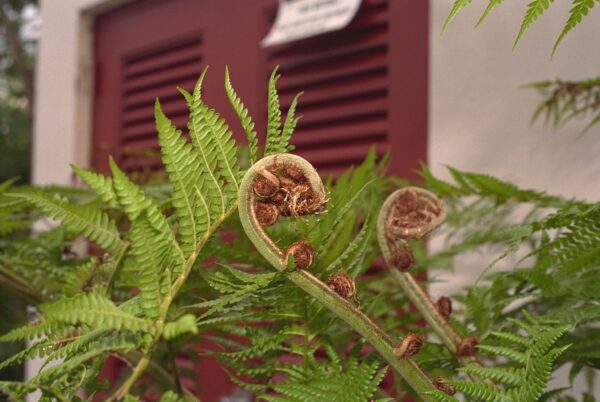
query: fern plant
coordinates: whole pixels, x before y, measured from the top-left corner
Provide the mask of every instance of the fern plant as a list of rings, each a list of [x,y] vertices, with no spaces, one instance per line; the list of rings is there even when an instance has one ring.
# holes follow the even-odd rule
[[[203,72],[192,93],[181,90],[190,108],[188,141],[156,104],[155,113],[162,159],[168,176],[168,185],[138,185],[110,159],[111,177],[72,166],[92,190],[13,188],[5,183],[0,194],[5,235],[10,236],[41,217],[61,221],[60,225],[25,238],[3,240],[0,244],[0,277],[37,309],[28,324],[2,335],[2,342],[29,342],[29,346],[1,363],[0,370],[38,356],[48,362],[38,374],[24,382],[0,382],[1,391],[16,401],[37,389],[45,400],[197,400],[192,385],[196,374],[178,366],[176,355],[209,354],[218,359],[233,381],[266,401],[390,401],[410,396],[417,400],[456,400],[460,393],[470,400],[534,401],[561,398],[561,390],[545,390],[554,369],[570,363],[572,378],[598,367],[597,347],[599,243],[598,204],[566,199],[519,187],[488,176],[450,169],[453,182],[442,181],[423,168],[424,185],[431,192],[385,176],[387,156],[378,160],[372,150],[363,163],[335,179],[322,180],[310,163],[291,153],[289,141],[297,123],[297,96],[283,118],[277,94],[277,70],[270,77],[268,91],[268,123],[263,155],[260,151],[255,126],[225,71],[225,91],[248,139],[251,167],[245,172],[240,165],[237,147],[224,120],[201,99]],[[464,293],[434,301],[429,298],[422,273],[453,265],[451,260],[464,253],[481,250],[499,254]],[[114,385],[98,379],[98,373],[109,355],[124,361],[129,366]],[[424,242],[436,226],[448,239],[447,248],[435,254],[427,254]],[[511,272],[495,272],[493,262],[522,249],[527,255]],[[86,237],[97,250],[92,257],[76,251],[76,236]],[[372,269],[381,248],[388,269]],[[221,347],[208,349],[189,346],[207,340]],[[517,219],[515,212],[525,206],[530,213]],[[217,235],[224,228],[228,236]]]

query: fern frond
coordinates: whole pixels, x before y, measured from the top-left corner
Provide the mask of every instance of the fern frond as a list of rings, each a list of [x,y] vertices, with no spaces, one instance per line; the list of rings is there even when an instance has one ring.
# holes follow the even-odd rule
[[[162,335],[166,340],[170,340],[182,335],[187,334],[195,334],[199,332],[196,325],[196,317],[191,314],[187,314],[180,317],[175,321],[167,323],[164,327]]]
[[[183,401],[174,391],[170,391],[170,390],[163,394],[159,402],[178,402]]]
[[[42,318],[28,325],[16,328],[1,336],[0,337],[0,342],[22,342],[43,337],[60,329],[65,327],[67,324],[45,320]]]
[[[487,353],[505,357],[513,361],[525,365],[527,362],[527,355],[524,353],[508,347],[487,345],[478,345],[477,348],[482,351]]]
[[[493,385],[484,383],[478,383],[461,380],[448,381],[457,391],[461,392],[471,398],[486,402],[515,402],[508,394],[501,389]]]
[[[195,188],[200,179],[200,161],[192,145],[187,142],[180,132],[162,112],[158,99],[155,106],[155,113],[156,123],[163,162],[169,175],[169,181],[173,184],[172,202],[178,222],[181,247],[186,257],[195,251],[199,238],[209,230],[209,213]]]
[[[470,4],[472,0],[455,0],[452,7],[450,12],[445,21],[442,30],[443,33],[455,17],[461,10],[469,4]]]
[[[145,314],[149,318],[157,318],[160,313],[160,306],[162,298],[168,292],[171,281],[171,272],[174,266],[168,236],[164,233],[159,232],[150,224],[145,215],[143,215],[133,222],[131,230],[132,252],[135,255],[138,285],[140,290],[141,302],[141,306]],[[163,283],[168,285],[165,290]]]
[[[230,103],[240,121],[242,127],[247,137],[250,153],[250,165],[254,164],[258,159],[258,141],[257,134],[254,128],[255,125],[247,109],[235,91],[231,83],[229,73],[228,67],[226,67],[225,74],[225,89]]]
[[[65,280],[64,289],[64,295],[71,296],[89,290],[87,288],[91,285],[95,275],[96,275],[99,263],[96,258],[91,258],[90,260],[73,268],[68,274]]]
[[[193,145],[199,156],[200,162],[200,173],[199,180],[195,187],[198,197],[204,200],[204,206],[208,209],[210,218],[210,224],[226,214],[227,206],[227,198],[222,189],[225,185],[220,169],[223,168],[217,165],[217,150],[212,139],[212,134],[205,117],[207,107],[202,102],[202,83],[207,70],[205,67],[197,81],[192,94],[181,88],[179,90],[185,98],[190,110],[190,117],[188,122],[188,126]]]
[[[52,197],[40,192],[33,192],[14,195],[25,199],[37,207],[50,217],[54,219],[61,220],[66,227],[75,232],[80,233],[114,255],[118,254],[124,245],[124,243],[121,239],[115,224],[107,215],[92,205],[72,205],[68,201],[57,196]]]
[[[287,113],[277,151],[281,153],[286,153],[293,150],[295,148],[289,144],[292,135],[301,117],[295,117],[295,112],[297,105],[298,100],[300,96],[302,96],[303,92],[299,92],[294,98],[289,108]]]
[[[554,0],[534,0],[528,4],[526,12],[519,31],[513,45],[513,49],[515,48],[523,35],[532,24],[547,10],[550,5]]]
[[[552,55],[554,55],[559,45],[567,34],[578,25],[594,6],[596,2],[600,2],[600,0],[573,0],[573,6],[569,12],[569,17],[565,26],[556,41],[553,47],[552,51]]]
[[[141,318],[136,317],[121,310],[110,300],[101,294],[95,292],[78,295],[71,298],[65,298],[53,303],[43,304],[39,306],[40,311],[44,314],[45,319],[49,321],[55,321],[73,325],[78,324],[84,324],[97,329],[126,329],[133,332],[153,332],[154,328],[152,322]]]
[[[131,181],[121,170],[115,162],[111,156],[109,162],[113,175],[114,187],[120,203],[131,222],[136,220],[143,212],[154,229],[168,236],[170,243],[182,262],[186,259],[169,225],[165,216],[160,210],[158,206],[154,200],[146,195],[140,187]]]
[[[476,25],[477,28],[488,16],[495,7],[501,4],[504,0],[489,0],[488,4]]]
[[[485,367],[471,365],[458,369],[467,374],[477,377],[487,379],[504,384],[512,386],[517,386],[521,385],[525,377],[525,369],[521,368],[503,367]]]
[[[541,334],[535,337],[535,341],[532,349],[532,353],[537,356],[542,356],[546,355],[559,338],[561,338],[570,328],[571,326],[565,325],[543,331]]]
[[[281,141],[281,113],[279,99],[276,87],[277,82],[280,77],[281,76],[277,73],[278,67],[275,67],[271,74],[268,84],[268,97],[267,104],[268,118],[267,133],[265,149],[265,156],[279,152]]]
[[[80,168],[73,164],[70,165],[73,171],[84,180],[85,183],[96,192],[102,201],[114,208],[118,206],[116,194],[113,187],[112,179],[104,175]]]

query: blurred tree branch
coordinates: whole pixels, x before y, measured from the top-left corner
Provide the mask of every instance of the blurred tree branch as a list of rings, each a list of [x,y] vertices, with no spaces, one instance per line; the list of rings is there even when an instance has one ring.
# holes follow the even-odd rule
[[[0,0],[0,28],[4,34],[7,51],[12,59],[17,74],[23,86],[23,95],[26,101],[26,109],[32,117],[34,92],[33,85],[33,71],[32,67],[28,61],[23,42],[20,37],[20,16],[25,4],[32,2],[12,2],[4,0]],[[7,10],[8,6],[14,9],[12,10],[17,17],[11,18]]]

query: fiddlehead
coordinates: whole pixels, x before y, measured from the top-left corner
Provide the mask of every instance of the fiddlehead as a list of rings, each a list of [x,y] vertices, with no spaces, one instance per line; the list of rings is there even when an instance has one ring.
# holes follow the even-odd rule
[[[476,338],[462,338],[453,328],[448,321],[452,309],[451,300],[443,296],[435,305],[429,296],[409,272],[415,262],[407,240],[416,240],[424,238],[439,226],[446,218],[445,208],[441,200],[427,190],[415,187],[407,187],[396,191],[389,196],[382,206],[378,220],[377,227],[379,244],[389,269],[408,297],[450,352],[454,354],[463,364],[476,362],[474,355],[476,351],[475,347],[478,342]]]
[[[318,213],[325,209],[326,195],[321,179],[312,165],[300,157],[288,154],[274,154],[266,157],[254,164],[246,173],[241,183],[238,201],[240,218],[243,228],[257,249],[274,268],[281,272],[286,272],[287,278],[297,286],[309,294],[343,320],[370,343],[425,401],[435,400],[429,393],[436,388],[432,382],[416,364],[406,356],[400,356],[396,350],[400,346],[395,342],[357,307],[351,301],[357,291],[351,277],[342,272],[334,273],[325,283],[305,269],[299,268],[309,268],[315,256],[311,246],[301,240],[284,252],[265,232],[263,227],[274,221],[280,216],[297,216]],[[262,214],[268,209],[272,215],[267,220]],[[293,255],[293,263],[289,259]]]

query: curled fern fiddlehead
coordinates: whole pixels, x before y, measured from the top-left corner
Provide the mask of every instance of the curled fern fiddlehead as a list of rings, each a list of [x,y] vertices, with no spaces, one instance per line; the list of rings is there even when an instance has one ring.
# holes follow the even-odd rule
[[[463,339],[452,327],[447,319],[451,310],[449,299],[443,300],[438,305],[434,304],[428,295],[409,272],[414,262],[407,240],[415,240],[424,238],[439,226],[446,218],[445,208],[441,200],[427,190],[414,187],[408,187],[398,190],[391,194],[384,203],[380,211],[377,227],[379,244],[390,271],[408,297],[435,332],[450,352],[454,354],[464,363],[477,361],[472,356],[474,347],[468,348],[476,339],[472,338]]]
[[[370,343],[425,401],[434,401],[433,397],[429,394],[435,387],[425,373],[411,359],[398,357],[395,352],[397,346],[383,330],[371,320],[344,295],[338,294],[336,286],[329,286],[305,269],[297,269],[296,255],[282,250],[263,230],[264,220],[256,214],[263,210],[260,203],[276,206],[277,214],[283,216],[296,216],[317,213],[324,207],[326,196],[322,181],[313,166],[301,157],[288,154],[274,154],[265,157],[252,166],[246,173],[240,185],[238,203],[241,222],[246,233],[259,252],[276,270],[286,273],[288,279],[318,301],[343,320]],[[279,181],[280,190],[268,191],[269,197],[258,197],[257,193],[265,195],[265,182],[276,185]],[[287,180],[295,181],[294,186],[283,184]],[[268,174],[262,174],[266,171],[277,177],[275,179]],[[343,286],[347,290],[352,290],[353,286]],[[290,261],[289,255],[294,255],[294,262]]]

